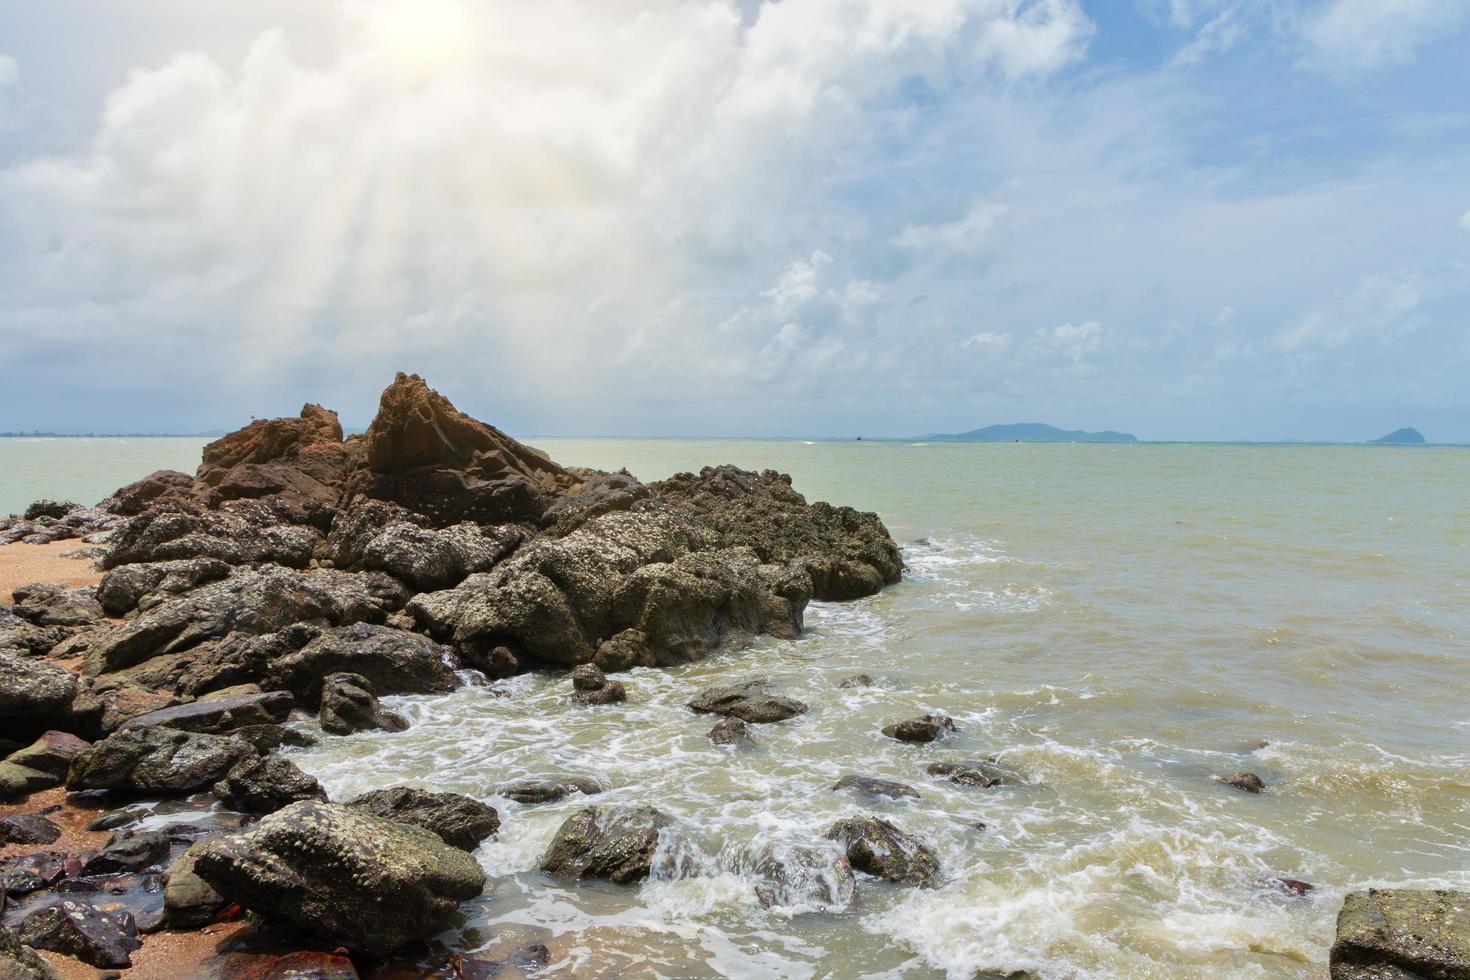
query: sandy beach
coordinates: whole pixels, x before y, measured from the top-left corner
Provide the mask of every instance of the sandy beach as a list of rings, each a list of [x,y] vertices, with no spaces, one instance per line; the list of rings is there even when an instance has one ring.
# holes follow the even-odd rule
[[[14,543],[0,546],[0,596],[7,601],[14,588],[38,582],[53,583],[70,588],[96,584],[102,578],[102,572],[95,570],[93,559],[64,557],[64,554],[88,547],[79,540],[67,540],[41,544]]]

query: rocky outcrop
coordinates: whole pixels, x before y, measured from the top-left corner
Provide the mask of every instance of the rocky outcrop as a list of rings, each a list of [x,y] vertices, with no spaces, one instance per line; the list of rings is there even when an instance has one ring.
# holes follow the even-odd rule
[[[1470,976],[1470,895],[1464,892],[1396,889],[1372,889],[1347,894],[1337,920],[1336,938],[1329,955],[1330,980],[1411,980],[1428,977],[1437,980],[1461,980]]]
[[[260,814],[272,813],[294,803],[305,800],[327,802],[327,795],[315,778],[304,772],[291,761],[279,756],[248,758],[231,768],[224,778],[212,785],[214,793],[226,807],[245,813]]]
[[[517,525],[483,526],[467,522],[440,528],[421,526],[425,518],[391,503],[361,498],[335,517],[327,542],[327,551],[337,568],[386,571],[418,591],[450,589],[472,574],[487,571],[516,550],[529,537],[526,531]]]
[[[767,469],[758,474],[731,466],[705,467],[698,475],[684,473],[650,486],[658,498],[714,526],[722,547],[751,547],[764,563],[799,565],[810,577],[812,596],[822,600],[848,600],[873,594],[899,580],[904,565],[898,547],[877,515],[821,502],[810,504],[792,488],[790,477]]]
[[[541,871],[551,875],[576,879],[603,878],[619,884],[633,883],[648,877],[652,868],[661,833],[672,824],[672,819],[657,809],[644,805],[592,806],[580,810],[561,825],[540,864]]]
[[[343,431],[336,413],[309,403],[296,418],[261,419],[206,445],[196,477],[196,488],[214,506],[229,500],[274,496],[310,511],[336,507],[342,483],[353,457],[343,442]]]
[[[69,590],[53,585],[38,584],[16,591],[14,595],[16,602],[11,611],[17,617],[39,627],[87,627],[103,617],[104,610],[96,598],[96,589],[91,587]]]
[[[736,718],[748,723],[770,723],[788,719],[807,712],[807,705],[795,699],[775,693],[769,680],[765,678],[759,678],[740,684],[706,689],[687,705],[698,713],[709,713]]]
[[[891,823],[880,818],[867,817],[839,821],[828,830],[826,837],[837,842],[844,850],[854,869],[892,882],[923,887],[936,887],[940,877],[940,863],[937,855],[926,843],[904,833]]]
[[[329,675],[323,680],[320,701],[320,723],[323,730],[331,734],[344,735],[366,730],[403,731],[409,727],[409,722],[403,715],[383,708],[372,691],[372,683],[359,674],[339,672]]]
[[[957,731],[954,721],[945,714],[932,713],[916,718],[887,725],[882,730],[883,735],[896,740],[913,743],[930,743]]]
[[[467,796],[451,793],[435,793],[407,787],[395,787],[372,791],[349,801],[348,806],[376,816],[428,830],[450,845],[465,851],[473,851],[481,842],[497,833],[500,825],[499,813],[492,807]]]
[[[302,801],[268,816],[243,834],[217,837],[194,847],[194,871],[223,897],[267,916],[278,918],[367,956],[379,956],[445,928],[459,903],[480,894],[486,880],[484,871],[467,852],[447,845],[434,833],[346,806]]]
[[[190,792],[208,786],[221,779],[238,764],[257,755],[254,748],[240,739],[155,727],[122,730],[76,754],[71,762],[66,784],[71,790],[98,789],[167,795]]]
[[[115,514],[123,516],[135,516],[152,506],[162,503],[176,503],[186,500],[192,502],[193,477],[188,474],[171,470],[160,470],[115,491],[111,497],[99,505]]]
[[[280,513],[267,506],[249,500],[222,510],[149,509],[133,518],[115,532],[101,564],[109,568],[135,563],[150,563],[208,558],[236,565],[270,562],[292,568],[305,568],[322,543],[322,535],[316,529],[289,523]]]
[[[182,560],[120,565],[104,575],[97,588],[97,599],[108,616],[121,617],[136,610],[146,610],[174,596],[188,592],[206,583],[227,578],[232,568],[228,563],[216,558],[195,558]]]

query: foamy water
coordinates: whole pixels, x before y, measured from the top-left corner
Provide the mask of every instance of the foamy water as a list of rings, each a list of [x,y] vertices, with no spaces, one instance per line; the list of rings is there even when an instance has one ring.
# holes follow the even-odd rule
[[[554,972],[569,976],[969,977],[979,970],[1030,969],[1045,977],[1321,977],[1342,893],[1366,885],[1470,886],[1470,451],[1333,447],[1080,446],[540,440],[564,463],[628,469],[646,480],[720,461],[788,470],[803,493],[879,511],[903,545],[909,571],[901,585],[857,604],[812,604],[801,640],[769,640],[679,669],[625,674],[628,704],[574,709],[565,677],[534,675],[442,696],[389,699],[414,722],[410,731],[332,738],[292,756],[339,798],[401,782],[477,796],[502,810],[503,831],[476,853],[493,880],[446,941],[470,950],[538,940],[554,949]],[[677,818],[651,881],[637,887],[551,882],[535,866],[558,825],[587,798],[525,808],[494,794],[509,779],[589,774],[609,787],[601,801],[655,804]],[[816,912],[802,894],[767,910],[756,900],[754,871],[764,854],[817,845],[834,819],[876,812],[931,843],[944,861],[944,885],[926,892],[858,877],[859,901],[847,912]],[[713,747],[705,735],[713,721],[683,707],[699,689],[769,675],[812,710],[786,723],[755,727],[755,748]],[[13,447],[0,474],[0,498],[77,495],[66,482],[108,446],[94,442],[70,462],[48,452],[45,490]],[[929,762],[990,756],[1019,775],[1019,783],[981,791],[926,775]],[[961,730],[952,741],[915,747],[881,737],[881,725],[935,709],[952,714]],[[874,802],[829,789],[847,772],[912,784],[920,800]],[[1269,791],[1253,797],[1213,783],[1212,775],[1244,769],[1260,773]],[[1308,897],[1292,897],[1270,884],[1276,874],[1316,883]],[[842,678],[868,672],[874,687],[839,688]],[[808,899],[831,885],[810,881]]]

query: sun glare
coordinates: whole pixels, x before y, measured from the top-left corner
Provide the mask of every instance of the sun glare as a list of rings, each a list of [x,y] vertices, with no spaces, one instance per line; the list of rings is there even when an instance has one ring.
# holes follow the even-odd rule
[[[467,63],[473,55],[477,33],[472,5],[466,0],[369,0],[356,6],[356,14],[368,42],[374,50],[388,57],[406,73],[417,81],[425,81]]]

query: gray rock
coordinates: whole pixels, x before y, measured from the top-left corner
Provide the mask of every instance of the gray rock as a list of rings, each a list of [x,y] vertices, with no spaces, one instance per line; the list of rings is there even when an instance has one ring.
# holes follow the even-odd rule
[[[131,953],[142,945],[127,926],[117,918],[82,902],[64,899],[30,914],[20,925],[18,938],[25,944],[35,948],[58,952],[98,968],[131,967]]]
[[[108,615],[118,617],[137,609],[147,610],[173,596],[184,594],[207,583],[224,579],[230,574],[231,566],[226,562],[213,558],[195,558],[173,561],[122,565],[107,572],[97,586],[97,600]]]
[[[48,962],[29,947],[21,943],[18,937],[8,929],[0,925],[0,976],[8,980],[59,980],[60,975]]]
[[[368,792],[349,802],[348,806],[387,819],[423,828],[434,833],[451,846],[472,852],[481,842],[497,833],[500,825],[499,813],[492,807],[464,795],[449,793],[434,793],[404,786]]]
[[[208,558],[223,561],[232,566],[262,563],[271,563],[292,568],[305,568],[323,541],[321,534],[313,528],[278,524],[278,517],[261,508],[243,506],[226,510],[191,512],[187,510],[149,509],[130,519],[115,532],[102,562],[107,569],[129,564]]]
[[[576,879],[604,878],[619,884],[633,883],[649,877],[661,832],[672,825],[672,819],[654,807],[643,805],[590,806],[578,811],[561,825],[540,864],[541,871],[551,875]]]
[[[195,871],[223,897],[267,916],[278,918],[367,956],[382,956],[411,941],[433,935],[448,926],[458,903],[481,894],[486,874],[468,853],[450,846],[433,833],[345,806],[302,801],[270,815],[242,834],[214,838],[195,846]]]
[[[81,870],[83,875],[95,875],[142,871],[165,860],[170,852],[170,841],[168,835],[154,830],[123,837],[110,843],[100,852],[86,862]]]
[[[60,714],[68,708],[77,692],[78,682],[75,675],[60,667],[9,654],[0,653],[0,717],[30,717]]]
[[[213,734],[224,734],[245,726],[276,724],[286,720],[295,701],[293,695],[285,691],[269,691],[206,698],[138,715],[123,722],[122,728],[160,727]]]
[[[620,672],[629,670],[635,667],[653,667],[657,665],[656,658],[641,630],[633,629],[625,629],[599,645],[594,658],[594,662],[598,668],[606,672]]]
[[[68,733],[54,730],[45,732],[32,744],[11,754],[4,761],[52,775],[59,779],[64,778],[75,755],[88,747],[88,742]]]
[[[526,779],[503,784],[496,789],[496,794],[506,799],[525,805],[533,805],[559,801],[574,792],[590,795],[602,793],[604,788],[597,780],[586,777],[567,777],[559,779]]]
[[[1337,920],[1337,934],[1329,955],[1330,980],[1416,980],[1423,977],[1438,980],[1462,980],[1470,976],[1470,894],[1451,891],[1396,889],[1372,889],[1347,894]]]
[[[957,784],[985,788],[1015,782],[1016,776],[990,760],[965,760],[967,761],[941,762],[930,764],[926,770],[929,774],[942,776]]]
[[[409,722],[403,715],[383,708],[372,691],[371,683],[361,675],[350,673],[334,673],[323,679],[320,703],[320,723],[323,730],[331,734],[344,735],[366,730],[403,731],[409,727]]]
[[[88,587],[79,589],[60,591],[47,595],[38,596],[28,601],[18,603],[13,609],[15,615],[39,627],[57,626],[66,627],[91,626],[104,616],[103,609],[95,597],[95,588]]]
[[[898,782],[856,775],[844,775],[832,787],[833,791],[849,789],[865,795],[886,797],[894,799],[908,798],[917,799],[921,796],[913,787]]]
[[[870,675],[863,673],[847,678],[840,682],[839,687],[845,689],[850,689],[864,687],[868,687],[872,685],[872,679]]]
[[[729,745],[752,741],[746,722],[736,717],[726,717],[713,726],[708,734],[712,743],[719,745]]]
[[[708,689],[700,693],[688,706],[698,713],[709,713],[738,718],[749,723],[768,723],[789,719],[807,711],[807,706],[799,701],[773,692],[768,679],[760,678],[745,683]]]
[[[80,752],[73,758],[66,783],[69,790],[106,789],[142,793],[176,794],[189,792],[214,784],[241,762],[256,757],[255,749],[244,741],[229,737],[151,727],[120,731]]]
[[[936,887],[940,877],[940,864],[937,854],[920,840],[904,833],[888,821],[872,817],[840,820],[830,828],[825,837],[837,842],[844,850],[854,869],[892,882],[923,887]]]
[[[451,651],[422,635],[364,623],[327,631],[298,650],[280,657],[270,665],[270,676],[274,685],[290,690],[309,705],[316,705],[320,699],[322,682],[327,676],[338,673],[360,674],[377,694],[418,694],[447,693],[461,685],[446,659]]]
[[[246,758],[234,767],[219,781],[213,785],[213,790],[225,806],[241,812],[259,814],[272,813],[298,801],[311,800],[326,802],[328,796],[315,778],[304,772],[292,762],[278,756]]]
[[[177,471],[159,470],[142,479],[121,488],[99,506],[118,515],[133,516],[140,513],[157,500],[173,495],[186,495],[191,491],[194,480],[193,476]]]
[[[489,570],[519,547],[527,535],[515,525],[491,526],[463,523],[438,529],[420,526],[408,519],[410,515],[400,507],[380,501],[364,501],[335,517],[327,545],[338,568],[380,570],[393,575],[419,592],[452,588],[470,575]]]
[[[196,843],[183,853],[169,868],[165,876],[164,907],[169,927],[178,930],[193,930],[213,922],[229,903],[216,892],[194,869],[195,855],[201,843]]]
[[[40,814],[17,814],[0,818],[0,844],[48,844],[56,841],[61,836],[61,828]]]
[[[931,713],[917,718],[891,724],[882,729],[882,735],[901,741],[913,743],[925,743],[932,742],[953,733],[957,730],[953,720],[946,715],[938,713]]]
[[[23,519],[32,521],[42,518],[60,519],[74,511],[82,509],[82,505],[72,502],[64,502],[47,499],[40,499],[29,505],[23,514]]]
[[[6,761],[0,763],[0,803],[16,802],[25,799],[29,794],[53,787],[61,784],[63,778]]]

